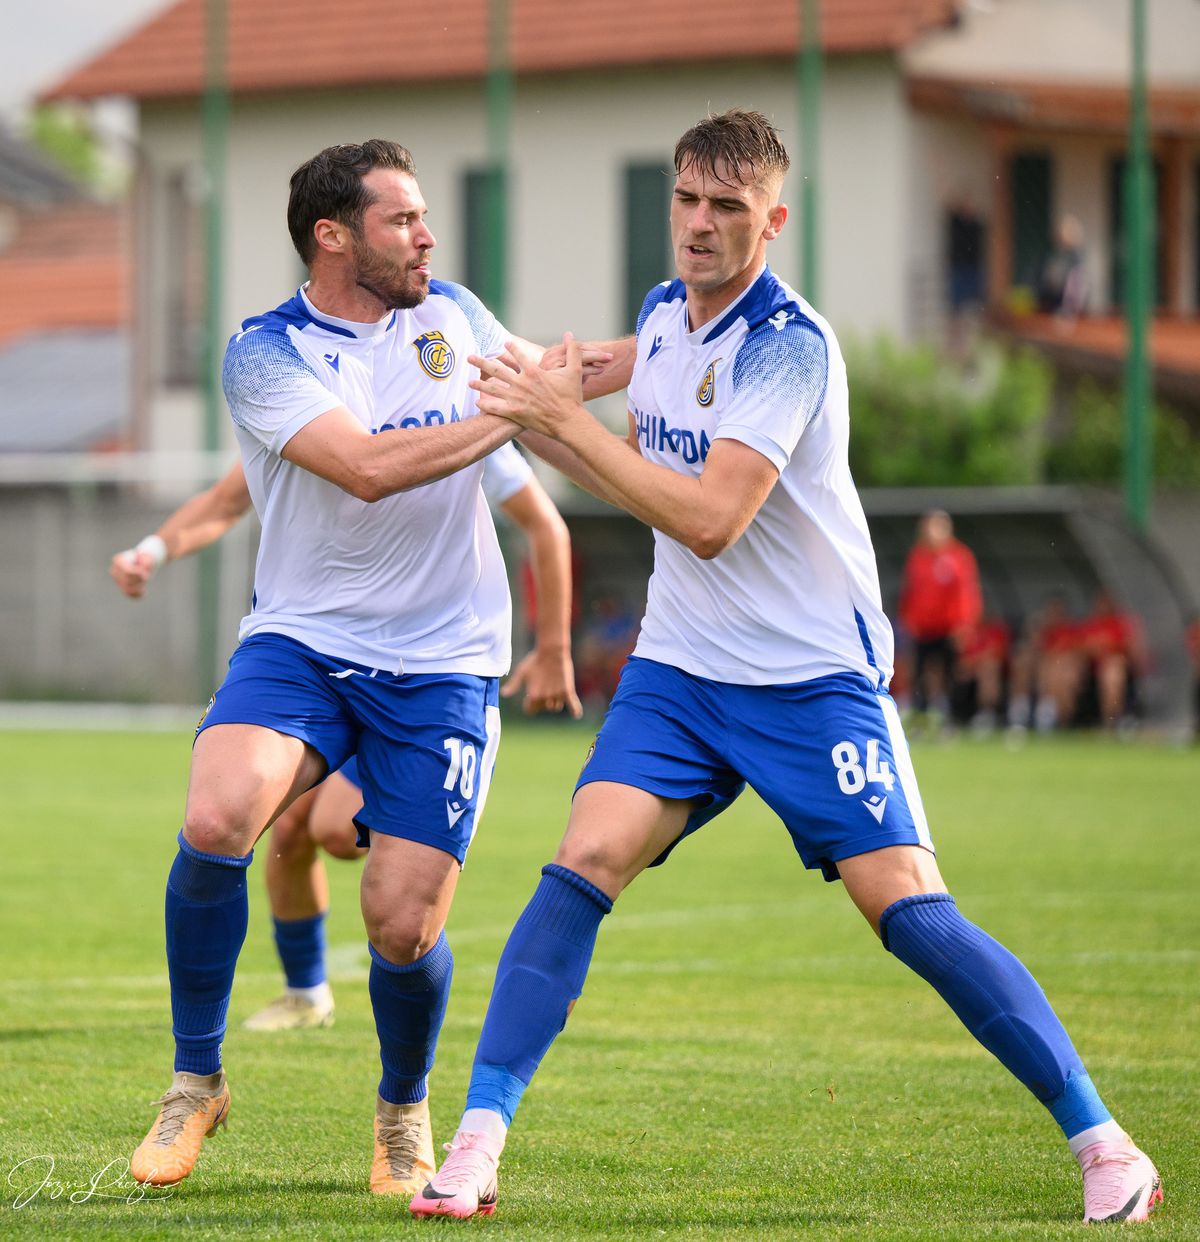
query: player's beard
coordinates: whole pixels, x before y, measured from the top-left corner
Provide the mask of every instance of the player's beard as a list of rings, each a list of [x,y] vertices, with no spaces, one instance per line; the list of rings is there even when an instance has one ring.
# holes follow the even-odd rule
[[[356,235],[353,239],[353,255],[355,266],[355,283],[375,297],[388,309],[411,309],[421,304],[427,296],[428,286],[425,275],[416,271],[410,266],[402,266],[371,248]]]

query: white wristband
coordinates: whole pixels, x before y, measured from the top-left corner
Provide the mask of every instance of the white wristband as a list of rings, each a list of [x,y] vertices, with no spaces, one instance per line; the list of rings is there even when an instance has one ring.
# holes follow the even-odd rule
[[[167,547],[163,539],[158,534],[152,534],[143,538],[135,547],[135,552],[147,555],[152,559],[154,569],[159,568],[167,559]]]

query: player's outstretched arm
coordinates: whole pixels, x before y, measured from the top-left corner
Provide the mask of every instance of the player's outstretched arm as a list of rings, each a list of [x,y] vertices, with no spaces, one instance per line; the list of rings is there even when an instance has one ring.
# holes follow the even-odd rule
[[[251,500],[240,461],[211,487],[190,498],[169,516],[156,532],[140,541],[135,547],[116,554],[110,564],[110,574],[120,589],[130,598],[143,598],[150,577],[164,563],[193,553],[216,542],[251,508]]]
[[[530,366],[515,343],[497,360],[471,358],[482,374],[471,386],[480,391],[480,409],[509,418],[567,447],[612,500],[634,516],[687,546],[698,557],[711,560],[737,540],[752,520],[778,479],[778,469],[765,456],[737,440],[721,439],[713,443],[700,477],[688,476],[646,461],[628,440],[614,435],[588,414],[581,402],[581,370],[577,344],[566,334],[567,365],[550,371]]]
[[[346,407],[337,407],[313,419],[288,440],[282,450],[281,457],[331,482],[367,503],[441,479],[471,464],[515,437],[520,428],[509,420],[485,414],[447,425],[384,431],[372,436]]]
[[[524,690],[523,710],[527,713],[567,709],[576,720],[583,714],[576,691],[570,641],[572,594],[570,539],[567,526],[548,494],[537,480],[533,479],[501,505],[506,515],[520,527],[529,545],[537,606],[537,619],[534,649],[517,665],[505,683],[501,694],[509,698]]]

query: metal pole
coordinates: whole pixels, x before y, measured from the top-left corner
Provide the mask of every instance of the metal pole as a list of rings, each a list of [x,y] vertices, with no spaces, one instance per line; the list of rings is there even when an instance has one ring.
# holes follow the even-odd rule
[[[488,63],[485,97],[487,124],[488,169],[484,218],[484,288],[478,291],[494,314],[503,321],[507,313],[508,273],[508,203],[511,126],[514,86],[509,43],[508,0],[489,0],[488,19]]]
[[[1145,0],[1131,0],[1132,48],[1129,145],[1125,185],[1125,241],[1126,261],[1125,306],[1129,337],[1125,371],[1125,417],[1124,486],[1126,510],[1130,523],[1141,532],[1147,529],[1153,481],[1153,435],[1150,361],[1148,354],[1148,331],[1153,302],[1153,194],[1149,147],[1146,69]]]
[[[205,51],[205,83],[202,101],[202,135],[205,176],[204,227],[204,315],[201,357],[203,401],[203,448],[211,454],[220,448],[223,405],[219,376],[223,339],[222,308],[223,223],[229,114],[229,98],[226,73],[227,43],[226,0],[206,0]],[[220,649],[219,645],[221,557],[218,544],[201,551],[198,568],[198,622],[196,668],[199,694],[206,697],[215,688],[219,677]]]
[[[800,159],[802,227],[801,285],[803,296],[815,305],[820,301],[819,210],[819,140],[823,63],[820,0],[796,0],[799,6],[800,32],[795,65],[801,139]]]

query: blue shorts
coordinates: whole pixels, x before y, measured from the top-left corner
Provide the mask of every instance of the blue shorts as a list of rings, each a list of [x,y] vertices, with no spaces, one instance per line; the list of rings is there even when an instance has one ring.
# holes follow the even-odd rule
[[[862,677],[848,672],[784,686],[748,686],[715,682],[651,660],[630,657],[576,789],[597,780],[625,784],[671,799],[699,799],[700,805],[690,818],[679,841],[728,808],[748,783],[782,819],[806,868],[821,868],[827,880],[838,879],[837,861],[889,845],[914,844],[933,849],[907,745],[893,699]]]
[[[358,765],[352,780],[362,788],[364,805],[356,819],[360,845],[368,845],[370,831],[408,839],[445,851],[462,862],[483,812],[501,733],[497,678],[451,673],[396,675],[325,656],[288,637],[262,632],[248,637],[233,651],[227,675],[196,730],[232,723],[260,725],[303,740],[323,757],[330,773],[354,756]]]

